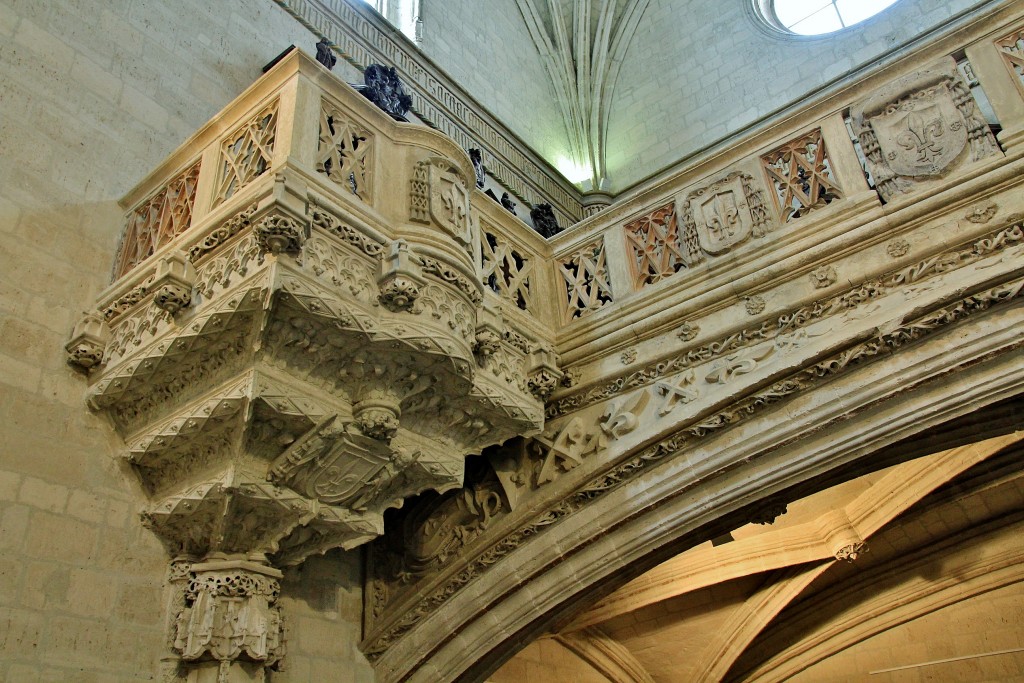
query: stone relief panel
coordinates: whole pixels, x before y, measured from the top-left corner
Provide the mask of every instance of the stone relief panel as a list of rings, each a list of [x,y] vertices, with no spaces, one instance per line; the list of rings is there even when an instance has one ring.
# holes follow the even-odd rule
[[[776,208],[783,223],[789,222],[821,208],[842,197],[833,172],[831,163],[820,129],[815,129],[762,156],[761,163],[772,188]]]
[[[606,252],[603,237],[576,250],[558,263],[558,272],[564,283],[566,295],[566,303],[562,313],[564,321],[569,322],[612,302],[612,292],[606,264]]]
[[[950,58],[927,69],[906,76],[875,93],[851,107],[851,117],[882,200],[889,201],[898,195],[911,192],[921,183],[947,175],[966,163],[975,162],[1000,153],[995,139],[977,108],[969,89],[960,77],[954,59]]]
[[[372,176],[374,145],[373,135],[341,110],[337,105],[322,99],[316,162],[316,170],[325,175],[338,185],[365,202],[372,201]]]
[[[458,166],[448,159],[440,157],[431,157],[417,163],[413,171],[410,189],[410,219],[416,222],[436,224],[465,246],[472,243],[472,227],[469,209],[469,183],[463,178]]]
[[[526,251],[503,237],[488,230],[484,226],[481,243],[482,250],[481,261],[482,280],[486,286],[503,298],[511,301],[521,310],[530,310],[532,299],[530,278],[534,265],[534,260]]]
[[[113,274],[115,279],[124,275],[178,235],[182,234],[190,226],[200,165],[198,161],[154,195],[129,213],[118,251]]]
[[[631,257],[629,261],[632,273],[633,287],[638,290],[646,285],[655,283],[674,274],[689,265],[690,259],[685,255],[675,210],[675,203],[671,202],[623,226]]]
[[[996,41],[996,46],[1001,52],[1004,62],[1014,78],[1023,96],[1024,94],[1024,27]]]
[[[267,171],[270,167],[276,138],[279,102],[275,100],[225,139],[221,147],[221,167],[215,195],[214,206],[218,205],[235,194],[239,189]]]

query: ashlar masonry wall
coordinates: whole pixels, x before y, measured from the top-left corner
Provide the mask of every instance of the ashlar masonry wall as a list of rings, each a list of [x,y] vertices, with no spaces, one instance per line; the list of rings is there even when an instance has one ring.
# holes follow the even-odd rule
[[[88,412],[84,403],[86,382],[65,365],[63,346],[82,309],[107,284],[123,217],[116,201],[183,140],[259,76],[261,67],[292,42],[312,52],[312,36],[273,2],[239,0],[157,2],[151,0],[0,0],[0,415],[0,680],[90,683],[155,680],[168,653],[163,608],[167,553],[138,519],[142,500],[133,475],[118,462],[123,445],[109,426]],[[289,670],[275,675],[274,682],[374,680],[369,666],[356,649],[361,612],[360,561],[357,553],[332,553],[285,575],[282,601],[289,616]]]

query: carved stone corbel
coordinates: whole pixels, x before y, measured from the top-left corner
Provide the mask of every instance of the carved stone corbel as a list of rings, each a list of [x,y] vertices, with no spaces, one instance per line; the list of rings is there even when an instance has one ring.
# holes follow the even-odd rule
[[[500,348],[503,337],[502,331],[503,327],[503,322],[500,310],[488,303],[478,311],[478,315],[473,348],[474,353],[480,361],[497,352]]]
[[[99,314],[86,312],[79,322],[75,325],[71,339],[65,347],[68,364],[87,374],[103,362],[105,347],[110,338],[110,329]]]
[[[563,374],[558,367],[559,358],[552,347],[541,345],[534,348],[531,354],[527,385],[529,390],[538,400],[545,401],[560,383]]]
[[[380,289],[379,302],[393,312],[406,311],[413,311],[417,300],[425,283],[421,269],[407,242],[403,240],[395,240],[390,246],[388,254],[381,264],[381,273],[378,279],[378,285]]]
[[[167,311],[173,316],[192,302],[192,291],[197,278],[196,270],[184,253],[179,251],[171,254],[161,260],[158,265],[155,278],[151,287],[154,292],[153,302],[157,307]]]

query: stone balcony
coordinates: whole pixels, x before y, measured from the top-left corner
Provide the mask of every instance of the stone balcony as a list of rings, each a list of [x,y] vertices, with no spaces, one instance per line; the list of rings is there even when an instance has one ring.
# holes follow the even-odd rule
[[[378,661],[382,680],[406,680],[424,652],[453,651],[461,629],[486,621],[460,601],[468,583],[485,606],[505,599],[501,586],[530,578],[526,565],[545,566],[594,540],[584,532],[534,550],[530,560],[501,562],[580,510],[684,451],[694,482],[750,461],[704,445],[760,411],[994,305],[1017,297],[1024,209],[1019,180],[1024,165],[1024,90],[1021,33],[1006,28],[969,44],[944,46],[785,120],[748,134],[734,146],[632,194],[546,241],[477,188],[467,152],[430,128],[395,121],[301,52],[292,52],[175,152],[123,200],[127,221],[111,285],[74,331],[68,359],[89,375],[88,406],[109,416],[149,499],[145,520],[168,546],[181,588],[175,650],[197,667],[274,664],[283,653],[274,585],[280,569],[333,548],[371,544],[363,650]],[[261,646],[238,645],[221,625],[240,594],[263,616],[240,628]],[[469,644],[435,680],[449,680],[492,645]],[[486,467],[466,478],[465,457],[483,452]],[[394,529],[385,529],[383,512],[409,501]],[[761,491],[726,501],[732,508],[760,501]],[[658,494],[638,485],[629,507]]]

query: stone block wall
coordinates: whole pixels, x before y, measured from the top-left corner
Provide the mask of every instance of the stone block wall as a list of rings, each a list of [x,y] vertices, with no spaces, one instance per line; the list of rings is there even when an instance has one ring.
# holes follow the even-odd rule
[[[273,2],[183,0],[172,3],[139,0],[43,2],[35,0],[1,0],[0,7],[0,412],[4,419],[0,445],[0,680],[82,682],[153,680],[167,651],[163,606],[167,556],[155,537],[140,524],[141,495],[134,476],[118,461],[123,445],[107,424],[89,413],[84,405],[85,381],[65,364],[63,346],[82,310],[107,283],[124,216],[116,201],[195,130],[254,81],[264,65],[291,43],[313,52],[312,36]],[[290,669],[275,681],[370,681],[373,673],[354,647],[359,635],[361,605],[358,556],[336,553],[299,571],[316,579],[308,582],[294,571],[286,577],[283,600],[292,615]]]
[[[476,0],[422,0],[423,30],[420,48],[500,120],[544,158],[553,163],[560,157],[571,158],[567,144],[567,137],[553,92],[551,81],[535,48],[516,2],[487,3]]]

